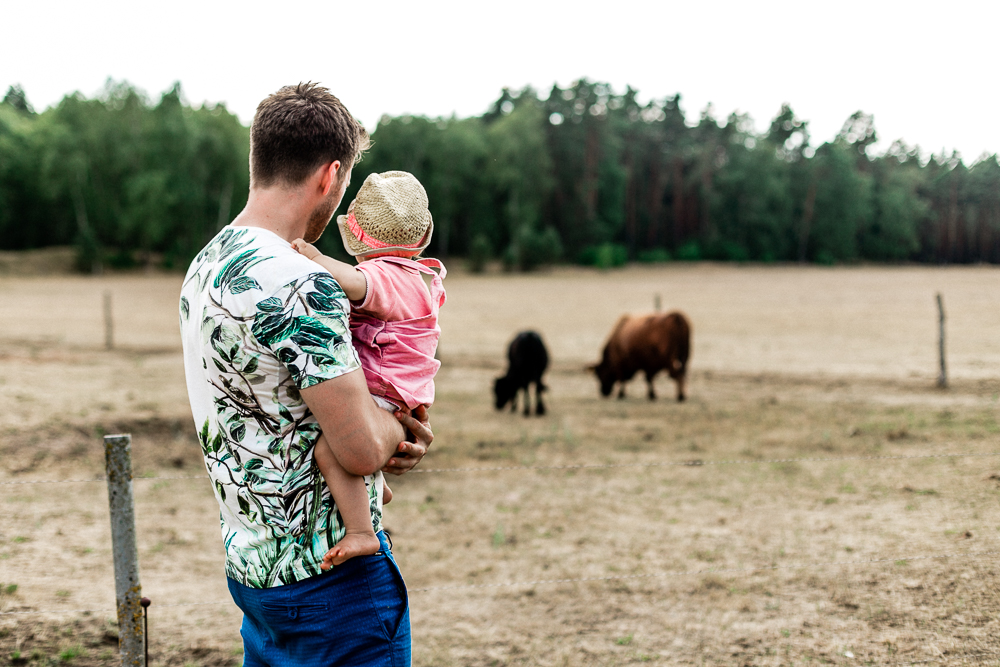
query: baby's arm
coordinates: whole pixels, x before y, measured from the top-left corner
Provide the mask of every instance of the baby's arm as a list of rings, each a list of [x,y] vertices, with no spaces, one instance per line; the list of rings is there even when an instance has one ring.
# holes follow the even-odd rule
[[[299,238],[292,241],[292,246],[295,250],[309,259],[319,264],[330,273],[341,286],[350,301],[363,301],[367,294],[367,279],[364,273],[355,267],[322,254],[312,245]]]

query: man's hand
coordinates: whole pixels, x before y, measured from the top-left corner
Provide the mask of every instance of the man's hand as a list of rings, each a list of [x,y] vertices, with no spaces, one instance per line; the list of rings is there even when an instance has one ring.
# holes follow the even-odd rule
[[[434,437],[428,419],[426,407],[421,404],[409,414],[399,411],[395,413],[397,420],[415,437],[415,442],[406,441],[399,444],[396,451],[382,470],[395,475],[400,475],[414,468],[426,453]]]

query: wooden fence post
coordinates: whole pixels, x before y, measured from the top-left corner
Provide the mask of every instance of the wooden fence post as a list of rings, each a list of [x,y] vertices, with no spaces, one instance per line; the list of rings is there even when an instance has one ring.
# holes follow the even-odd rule
[[[108,351],[113,350],[113,325],[112,302],[112,295],[110,290],[106,290],[103,294],[103,310],[105,330],[105,346]]]
[[[145,667],[143,617],[136,540],[131,454],[131,434],[105,436],[106,471],[111,522],[116,594],[116,602],[119,631],[119,647],[122,667]]]
[[[947,377],[945,347],[945,312],[944,312],[942,295],[937,292],[936,299],[939,317],[939,343],[938,347],[939,355],[939,373],[937,381],[937,386],[941,388],[946,388],[948,384]]]

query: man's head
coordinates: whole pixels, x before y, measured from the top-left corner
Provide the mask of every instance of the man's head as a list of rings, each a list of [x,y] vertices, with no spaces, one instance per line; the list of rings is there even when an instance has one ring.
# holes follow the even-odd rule
[[[296,187],[304,185],[323,168],[325,177],[333,176],[328,193],[319,203],[310,218],[306,241],[314,242],[325,228],[343,195],[351,169],[369,145],[369,137],[364,127],[354,119],[343,104],[325,88],[310,82],[282,88],[262,101],[258,106],[251,128],[250,165],[251,188]]]
[[[278,184],[293,186],[302,184],[320,165],[340,161],[345,173],[357,160],[370,143],[367,132],[350,114],[343,104],[325,88],[310,82],[282,88],[262,101],[258,106],[251,128],[251,180],[254,186],[265,188]]]

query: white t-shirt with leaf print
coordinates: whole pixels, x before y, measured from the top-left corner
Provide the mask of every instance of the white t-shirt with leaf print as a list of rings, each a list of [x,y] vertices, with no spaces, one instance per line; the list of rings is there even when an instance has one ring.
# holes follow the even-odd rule
[[[220,508],[222,531],[227,557],[226,576],[253,588],[271,588],[319,574],[323,555],[343,536],[344,528],[312,453],[321,428],[299,395],[299,390],[360,368],[348,328],[349,301],[334,277],[292,249],[289,243],[267,230],[249,227],[226,227],[199,253],[188,270],[180,297],[180,320],[188,391],[198,436]],[[374,530],[381,530],[381,485],[375,475],[364,478],[369,492]]]

